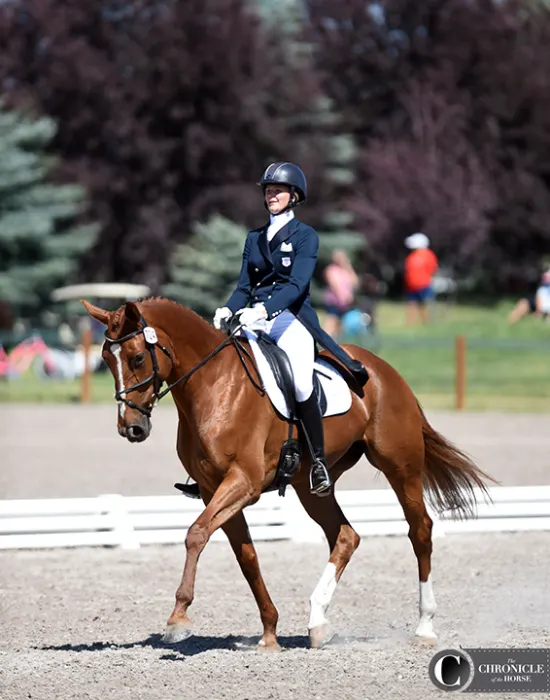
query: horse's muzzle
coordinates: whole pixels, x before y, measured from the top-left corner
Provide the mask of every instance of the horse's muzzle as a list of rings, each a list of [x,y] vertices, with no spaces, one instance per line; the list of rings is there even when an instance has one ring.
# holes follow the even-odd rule
[[[130,424],[125,425],[123,431],[119,431],[121,435],[127,439],[128,441],[133,443],[138,442],[142,442],[149,437],[151,430],[151,421],[147,416],[143,416],[141,420]]]

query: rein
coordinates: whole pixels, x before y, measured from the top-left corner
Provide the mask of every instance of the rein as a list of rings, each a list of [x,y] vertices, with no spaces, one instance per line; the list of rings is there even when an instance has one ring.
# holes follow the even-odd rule
[[[179,383],[187,380],[225,347],[231,343],[235,348],[240,361],[254,387],[265,395],[265,388],[253,378],[244,358],[243,353],[253,363],[259,378],[258,370],[250,353],[236,337],[236,333],[242,328],[241,323],[230,331],[227,338],[194,367],[174,382],[161,391],[160,390],[164,382],[159,375],[159,368],[155,348],[158,347],[170,360],[173,369],[174,360],[169,350],[160,344],[154,328],[148,325],[142,314],[141,316],[141,327],[123,337],[115,339],[110,337],[105,332],[105,339],[112,344],[109,349],[113,353],[113,348],[117,348],[124,343],[139,335],[144,335],[145,344],[152,361],[153,371],[151,375],[128,388],[116,391],[114,397],[118,403],[123,403],[130,408],[135,409],[150,418],[154,407],[164,397]],[[124,396],[153,381],[154,392],[153,396],[154,401],[152,406],[142,406]]]

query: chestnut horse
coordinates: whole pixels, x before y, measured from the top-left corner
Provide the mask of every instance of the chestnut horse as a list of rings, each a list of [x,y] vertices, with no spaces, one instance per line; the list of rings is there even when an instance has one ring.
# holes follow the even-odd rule
[[[192,634],[188,609],[193,600],[198,558],[215,530],[223,528],[258,605],[264,632],[258,645],[265,649],[278,649],[276,630],[279,615],[265,586],[243,509],[256,502],[274,479],[282,445],[288,436],[288,423],[278,417],[269,399],[249,380],[256,372],[251,358],[240,358],[228,335],[215,329],[189,309],[165,298],[151,298],[138,303],[128,302],[113,313],[82,301],[90,315],[107,326],[103,356],[116,382],[119,434],[135,443],[147,438],[151,430],[150,414],[157,401],[170,389],[179,415],[177,453],[188,474],[197,482],[206,507],[189,529],[185,541],[187,553],[183,574],[163,639],[172,644]],[[435,640],[433,621],[436,605],[431,583],[432,521],[425,507],[425,494],[439,510],[449,510],[461,518],[474,515],[476,486],[485,492],[485,475],[463,454],[430,426],[410,387],[394,368],[367,350],[349,344],[345,351],[365,364],[370,376],[363,399],[354,393],[348,413],[324,418],[327,462],[334,482],[364,456],[387,477],[399,500],[409,527],[409,537],[418,561],[420,619],[415,635],[426,640]],[[333,491],[323,499],[309,492],[309,457],[305,449],[302,464],[291,482],[306,512],[324,530],[330,549],[329,561],[310,599],[309,635],[311,647],[321,648],[333,635],[326,612],[339,580],[360,540],[339,506]],[[164,381],[170,386],[159,391]]]

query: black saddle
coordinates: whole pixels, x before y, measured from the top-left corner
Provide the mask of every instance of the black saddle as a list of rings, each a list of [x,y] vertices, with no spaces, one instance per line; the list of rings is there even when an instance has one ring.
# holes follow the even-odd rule
[[[295,420],[297,416],[297,409],[294,388],[294,381],[292,369],[288,356],[267,334],[262,331],[256,331],[258,344],[272,371],[276,382],[278,386],[281,390],[288,406],[291,420]],[[319,378],[317,370],[314,370],[313,383],[314,391],[321,410],[321,415],[325,414],[327,407],[327,400],[326,395]]]
[[[277,384],[281,390],[292,415],[296,417],[296,404],[294,392],[294,382],[292,370],[288,356],[275,342],[271,337],[262,331],[256,331],[257,341],[272,370]],[[337,360],[330,356],[322,356],[323,361],[330,365],[344,380],[351,391],[357,394],[360,398],[364,397],[363,386],[369,378],[366,370],[358,360],[352,360],[352,365],[357,376],[355,376]],[[327,408],[327,398],[319,378],[320,371],[314,368],[313,381],[313,386],[321,411],[321,415],[324,416]],[[331,380],[330,374],[322,374]]]

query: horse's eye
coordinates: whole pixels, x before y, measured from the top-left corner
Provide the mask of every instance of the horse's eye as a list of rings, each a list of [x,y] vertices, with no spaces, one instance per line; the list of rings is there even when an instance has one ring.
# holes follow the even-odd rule
[[[141,366],[143,365],[145,361],[145,357],[144,353],[140,353],[135,356],[134,361],[134,365],[136,368]]]

